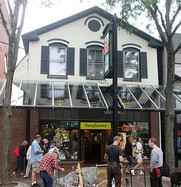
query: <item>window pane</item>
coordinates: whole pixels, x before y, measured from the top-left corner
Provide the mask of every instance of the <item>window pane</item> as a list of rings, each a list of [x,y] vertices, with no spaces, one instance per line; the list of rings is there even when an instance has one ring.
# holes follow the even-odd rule
[[[125,66],[124,78],[126,78],[133,79],[133,78],[137,79],[138,77],[138,67],[133,67],[127,66],[126,68]]]
[[[122,137],[132,137],[132,144],[133,146],[136,144],[136,140],[139,135],[142,139],[143,151],[143,157],[145,158],[149,158],[150,154],[150,149],[148,145],[148,140],[150,136],[149,133],[149,123],[147,122],[135,122],[133,121],[129,122],[125,121],[127,122],[120,122],[118,128],[118,132],[124,136]]]
[[[94,49],[95,48],[89,48],[88,51],[88,60],[87,73],[87,77],[90,78],[95,79],[99,79],[103,78],[103,57],[102,48],[98,48]]]
[[[40,120],[41,133],[42,137],[42,138],[46,138],[50,141],[54,139],[57,143],[57,147],[59,148],[60,154],[60,159],[63,160],[71,160],[69,159],[77,160],[78,158],[79,143],[78,134],[78,122],[76,121],[67,121],[49,120]]]
[[[128,79],[137,80],[139,79],[139,71],[140,67],[139,66],[139,51],[132,50],[126,49],[124,52],[124,78]]]
[[[134,66],[138,66],[139,63],[138,58],[139,60],[138,56],[139,58],[139,53],[134,51],[129,51],[125,52],[125,65]]]
[[[58,76],[57,75],[61,76],[65,76],[66,74],[66,51],[67,51],[66,47],[59,44],[55,44],[57,45],[51,45],[50,48],[50,56],[49,69],[49,73],[50,77],[52,75]]]

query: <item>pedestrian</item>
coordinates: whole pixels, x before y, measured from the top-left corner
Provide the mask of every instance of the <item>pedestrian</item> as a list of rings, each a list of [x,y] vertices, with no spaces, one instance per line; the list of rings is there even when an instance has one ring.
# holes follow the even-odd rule
[[[130,167],[131,167],[133,163],[132,150],[132,138],[130,135],[127,139],[124,152],[125,152],[126,159],[128,160],[128,161],[125,172],[129,174],[130,172]]]
[[[32,148],[31,144],[28,149],[26,154],[27,164],[25,174],[23,177],[24,179],[29,177],[31,170],[30,158],[31,152],[31,146]]]
[[[51,142],[50,140],[50,148],[48,152],[52,153],[52,152],[56,150],[57,153],[59,154],[58,159],[59,161],[60,159],[60,151],[58,147],[57,146],[56,140],[52,140]]]
[[[36,181],[37,177],[37,173],[39,173],[38,168],[40,162],[43,156],[44,151],[41,149],[40,144],[41,140],[41,136],[40,135],[36,135],[36,137],[34,141],[32,142],[31,153],[30,160],[30,164],[32,164],[32,168],[31,181],[31,183],[32,181],[31,186],[34,187],[38,186],[37,179]]]
[[[153,187],[162,187],[162,183],[161,168],[163,164],[163,153],[161,149],[157,146],[157,142],[155,138],[150,138],[148,143],[150,147],[152,150],[151,149],[150,162],[150,186]]]
[[[142,138],[140,137],[137,138],[136,146],[136,150],[138,151],[135,157],[137,161],[137,165],[131,170],[131,174],[134,175],[135,175],[135,171],[134,170],[138,168],[139,172],[139,175],[144,175],[144,172],[142,171],[143,165],[143,161],[142,157],[143,151]]]
[[[43,180],[44,187],[53,187],[53,180],[54,174],[54,170],[63,171],[64,171],[64,168],[62,168],[59,166],[58,165],[57,159],[58,157],[58,153],[55,148],[55,150],[52,152],[46,153],[43,157],[39,165],[40,176]]]
[[[19,146],[19,156],[16,157],[17,161],[17,165],[12,174],[12,177],[16,177],[16,173],[20,168],[21,174],[22,177],[24,174],[24,165],[26,154],[26,148],[28,144],[28,143],[25,139]]]
[[[120,133],[119,136],[120,137],[120,141],[119,145],[123,151],[125,148],[125,146],[126,142],[124,137],[123,134]]]
[[[56,145],[56,140],[52,140],[51,142],[50,140],[50,148],[48,152],[51,153],[55,152],[55,150],[58,154],[58,156],[57,161],[60,162],[60,153],[59,149]],[[58,174],[59,174],[57,170],[54,170],[54,176],[53,180],[54,178],[53,182],[54,184],[58,183],[58,177],[59,179]]]
[[[112,182],[114,177],[115,183],[115,187],[121,187],[121,174],[120,163],[127,163],[127,162],[123,157],[123,151],[119,146],[120,142],[120,138],[119,136],[115,136],[113,139],[113,144],[109,145],[106,149],[104,157],[104,159],[108,161],[107,170],[107,178],[108,182],[107,183],[107,187],[112,187]]]
[[[49,151],[50,147],[50,143],[48,139],[44,138],[42,141],[43,143],[43,147],[44,153],[47,153]]]

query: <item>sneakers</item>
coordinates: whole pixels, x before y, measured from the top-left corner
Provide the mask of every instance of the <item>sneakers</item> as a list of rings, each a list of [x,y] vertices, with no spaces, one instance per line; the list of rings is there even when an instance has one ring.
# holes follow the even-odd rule
[[[24,179],[28,178],[29,176],[24,175],[23,178]]]
[[[128,174],[130,174],[130,171],[126,169],[125,172]]]
[[[141,169],[140,174],[140,175],[144,175],[144,173]]]
[[[40,186],[40,183],[39,185],[36,181],[36,183],[31,184],[31,187],[35,187]]]
[[[11,176],[14,177],[16,177],[16,173],[14,171]]]
[[[134,170],[131,170],[131,173],[134,177],[135,175]]]

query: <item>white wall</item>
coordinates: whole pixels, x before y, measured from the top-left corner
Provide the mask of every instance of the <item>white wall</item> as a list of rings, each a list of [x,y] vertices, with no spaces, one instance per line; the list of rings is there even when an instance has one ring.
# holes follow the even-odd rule
[[[40,74],[41,52],[41,45],[49,46],[48,40],[56,38],[63,39],[69,42],[68,47],[75,47],[75,69],[74,76],[68,76],[68,80],[72,82],[76,81],[77,82],[83,82],[87,81],[85,77],[79,76],[79,60],[80,48],[86,48],[85,42],[96,41],[105,42],[101,38],[102,32],[105,26],[109,21],[104,18],[97,15],[98,14],[93,14],[93,15],[101,18],[104,22],[104,26],[97,32],[93,32],[88,29],[87,25],[84,24],[86,19],[90,16],[85,17],[74,22],[53,30],[49,32],[39,35],[39,41],[29,43],[29,58],[25,58],[21,61],[17,67],[15,72],[14,79],[33,80],[51,80],[49,81],[58,80],[63,80],[61,79],[52,79],[46,77],[48,75]],[[123,45],[131,43],[141,46],[140,51],[143,52],[147,52],[148,75],[148,79],[142,79],[141,82],[134,82],[130,81],[130,82],[126,81],[126,84],[137,84],[158,85],[158,77],[157,60],[157,56],[156,49],[152,48],[148,46],[148,42],[137,36],[133,34],[131,34],[126,31],[122,29],[118,29],[118,50],[123,50]],[[110,84],[112,80],[107,80],[105,81],[98,81],[103,84],[107,85],[107,81]],[[120,77],[119,82],[124,84],[125,83]],[[62,79],[66,81],[67,79]]]

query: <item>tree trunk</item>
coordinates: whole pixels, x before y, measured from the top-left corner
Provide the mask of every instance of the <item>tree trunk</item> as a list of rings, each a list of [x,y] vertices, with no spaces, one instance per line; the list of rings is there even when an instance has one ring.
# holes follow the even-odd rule
[[[12,154],[12,150],[10,150],[10,146],[11,130],[11,102],[12,86],[14,71],[14,65],[12,64],[14,55],[13,55],[12,51],[13,47],[13,40],[10,36],[9,41],[8,62],[8,70],[6,76],[5,95],[4,94],[3,105],[3,115],[2,134],[2,186],[5,187],[11,186],[11,182],[10,177],[11,176],[10,169],[10,155]]]
[[[167,48],[167,80],[165,93],[166,95],[166,102],[165,121],[164,127],[165,129],[165,156],[166,162],[172,171],[174,170],[175,166],[175,161],[174,138],[174,125],[175,115],[173,99],[174,78],[175,68],[175,60],[174,49],[171,41],[169,44],[169,46]]]

